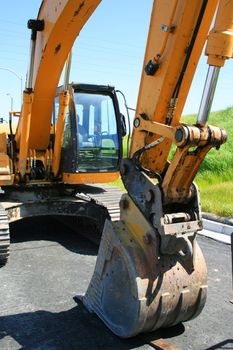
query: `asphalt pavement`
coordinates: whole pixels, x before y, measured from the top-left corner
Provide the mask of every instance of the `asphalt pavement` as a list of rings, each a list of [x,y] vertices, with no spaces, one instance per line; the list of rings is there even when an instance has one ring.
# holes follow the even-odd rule
[[[199,237],[198,240],[202,248],[207,261],[209,276],[209,289],[207,303],[202,313],[198,318],[172,328],[155,332],[144,338],[140,336],[126,340],[121,339],[112,334],[98,318],[95,314],[90,314],[74,296],[84,294],[86,290],[94,269],[98,248],[84,237],[72,231],[55,220],[39,218],[12,225],[11,230],[12,243],[10,261],[0,272],[0,349],[22,349],[45,350],[76,349],[109,349],[114,350],[153,349],[146,341],[162,338],[183,349],[209,350],[220,349],[233,349],[233,304],[229,302],[233,297],[231,274],[231,259],[230,246],[205,237]]]

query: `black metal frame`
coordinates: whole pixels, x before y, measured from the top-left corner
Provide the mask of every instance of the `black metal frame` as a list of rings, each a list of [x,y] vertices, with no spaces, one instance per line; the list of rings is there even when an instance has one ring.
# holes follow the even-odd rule
[[[62,171],[69,173],[76,173],[77,169],[76,165],[78,160],[79,148],[77,137],[78,129],[76,118],[74,118],[75,114],[75,103],[73,99],[73,94],[77,92],[81,92],[91,94],[99,94],[106,95],[111,97],[113,102],[116,117],[117,131],[119,148],[118,155],[118,161],[116,169],[109,170],[106,172],[114,172],[119,171],[120,166],[120,162],[122,158],[123,152],[122,140],[123,136],[122,119],[116,94],[114,87],[110,86],[89,84],[77,84],[71,83],[69,89],[71,94],[71,98],[69,107],[71,112],[70,114],[72,118],[71,120],[72,142],[69,149],[66,150],[62,158],[65,159],[61,163],[61,167]],[[96,173],[97,171],[88,171],[88,173]]]

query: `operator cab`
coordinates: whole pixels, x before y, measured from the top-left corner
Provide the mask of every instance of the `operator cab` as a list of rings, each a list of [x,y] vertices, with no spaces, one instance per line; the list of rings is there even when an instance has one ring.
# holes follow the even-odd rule
[[[114,88],[109,86],[82,84],[72,84],[69,88],[71,97],[69,106],[66,117],[64,129],[61,160],[61,173],[86,173],[109,172],[115,172],[119,170],[119,163],[122,156],[122,138],[125,134],[124,125],[119,109],[116,93]],[[55,98],[55,119],[58,113],[58,97]]]

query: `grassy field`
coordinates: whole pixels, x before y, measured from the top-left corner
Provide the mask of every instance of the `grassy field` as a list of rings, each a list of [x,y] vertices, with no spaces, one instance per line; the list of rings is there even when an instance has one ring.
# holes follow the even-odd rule
[[[201,203],[203,211],[227,217],[233,217],[233,108],[230,108],[216,112],[212,112],[207,123],[223,128],[227,131],[228,137],[227,143],[223,145],[219,150],[213,149],[208,153],[195,179],[195,181],[198,185],[201,195]],[[194,124],[197,116],[193,115],[183,117],[182,121],[188,124]],[[120,179],[114,185],[123,189],[123,186]]]

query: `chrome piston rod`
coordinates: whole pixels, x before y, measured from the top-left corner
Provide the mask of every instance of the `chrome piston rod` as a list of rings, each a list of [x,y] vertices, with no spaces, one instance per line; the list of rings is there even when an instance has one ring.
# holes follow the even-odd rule
[[[220,68],[221,67],[210,66],[209,67],[205,83],[204,90],[202,96],[201,102],[197,118],[197,124],[202,126],[206,124],[211,108],[215,91],[218,79]]]
[[[64,80],[63,85],[63,89],[66,90],[68,89],[69,80],[70,76],[71,65],[72,57],[72,52],[71,50],[67,58],[65,67]]]

